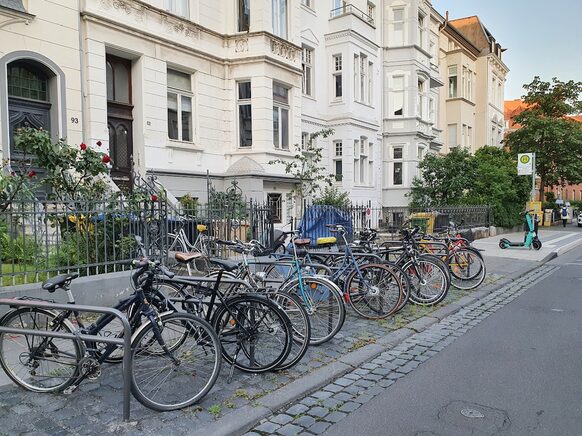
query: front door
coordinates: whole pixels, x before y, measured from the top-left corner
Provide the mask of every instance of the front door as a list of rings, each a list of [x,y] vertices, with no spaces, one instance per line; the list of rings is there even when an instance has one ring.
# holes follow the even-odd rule
[[[112,165],[111,176],[114,181],[120,188],[129,190],[131,186],[131,164],[133,155],[132,114],[131,75],[131,61],[107,54],[106,62],[107,82],[107,96],[109,143],[109,148]]]

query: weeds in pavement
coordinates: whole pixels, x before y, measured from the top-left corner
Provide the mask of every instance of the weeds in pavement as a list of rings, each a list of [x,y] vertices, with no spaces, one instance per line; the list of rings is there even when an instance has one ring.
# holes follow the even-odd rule
[[[208,408],[208,412],[212,414],[215,420],[217,420],[220,416],[221,412],[221,408],[220,404],[214,404]]]

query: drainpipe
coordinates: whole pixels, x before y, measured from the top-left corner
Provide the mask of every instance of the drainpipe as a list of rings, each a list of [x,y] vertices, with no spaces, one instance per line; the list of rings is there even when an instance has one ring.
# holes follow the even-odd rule
[[[81,118],[82,136],[81,140],[85,141],[90,138],[84,138],[88,131],[87,127],[88,121],[86,118],[86,95],[85,72],[85,61],[84,54],[85,56],[84,45],[84,25],[81,16],[81,5],[84,10],[84,2],[82,4],[82,0],[77,0],[78,16],[78,35],[79,39],[80,77],[81,107]]]

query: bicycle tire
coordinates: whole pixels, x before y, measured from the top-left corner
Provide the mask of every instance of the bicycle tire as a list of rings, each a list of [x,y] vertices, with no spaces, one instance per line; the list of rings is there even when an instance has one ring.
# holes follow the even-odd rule
[[[213,387],[219,374],[222,362],[218,337],[210,324],[195,315],[175,312],[161,316],[155,327],[152,323],[144,324],[136,333],[132,342],[133,359],[131,369],[132,393],[139,402],[148,408],[159,411],[177,410],[191,405],[201,400]],[[162,347],[156,336],[154,329],[158,324],[167,347],[178,362],[175,362]],[[177,333],[178,337],[177,341],[171,338],[173,333]],[[176,346],[171,343],[168,347],[169,340],[180,346]],[[154,388],[147,389],[155,382]],[[160,370],[155,369],[159,364]]]
[[[402,283],[393,270],[384,264],[366,264],[354,269],[347,278],[345,288],[348,296],[347,300],[353,310],[361,316],[367,319],[380,319],[385,318],[395,313],[398,309],[403,298]]]
[[[35,392],[58,392],[67,388],[78,378],[80,371],[79,363],[84,355],[84,347],[79,340],[42,337],[13,333],[0,333],[0,365],[11,380],[24,389]],[[72,333],[76,330],[71,323],[66,319],[57,326],[50,325],[57,315],[54,311],[36,308],[19,308],[7,312],[0,320],[0,325],[4,327],[33,329],[67,333]],[[51,386],[39,385],[54,379],[63,381]],[[23,371],[16,371],[12,365],[22,365]],[[50,363],[58,364],[60,360],[62,365],[51,367]],[[29,363],[25,365],[22,360],[28,357]],[[31,358],[31,348],[37,356]],[[45,374],[38,374],[39,367]],[[26,380],[26,373],[30,376],[31,380]],[[19,353],[17,349],[28,350]],[[42,348],[42,356],[37,355]],[[18,342],[18,337],[23,339]]]
[[[450,287],[450,283],[446,270],[440,263],[428,256],[420,256],[415,263],[411,260],[404,265],[403,269],[409,276],[411,287],[411,292],[408,299],[415,305],[430,306],[435,305],[442,301],[446,296]],[[430,284],[427,280],[427,277],[432,280]],[[435,290],[431,294],[431,288]],[[418,274],[423,276],[421,279]]]
[[[251,373],[260,373],[272,370],[285,361],[291,350],[292,330],[290,321],[286,314],[276,304],[265,297],[254,294],[246,294],[233,297],[226,300],[215,311],[212,324],[218,334],[222,348],[222,356],[230,364],[243,371]],[[256,354],[256,343],[261,339],[264,347],[270,346],[268,352],[259,358]],[[281,333],[284,337],[275,339],[275,333]],[[273,339],[270,345],[268,340]],[[238,360],[240,355],[243,360]]]
[[[410,280],[408,276],[401,267],[394,262],[388,261],[383,261],[383,263],[391,267],[401,281],[403,289],[403,297],[398,308],[395,313],[399,312],[401,310],[405,307],[408,302],[411,291],[411,285]]]
[[[281,286],[280,291],[290,293],[297,296],[301,301],[307,311],[310,318],[311,328],[311,345],[320,345],[332,339],[341,329],[345,321],[346,311],[342,294],[339,288],[333,282],[326,278],[310,276],[308,277],[302,277],[304,284],[302,293],[298,277],[288,281]]]
[[[472,251],[460,248],[450,253],[447,258],[447,265],[452,277],[461,280],[470,280],[476,277],[481,273],[481,269],[484,267],[484,263],[482,259]],[[478,268],[471,269],[471,265],[477,263]]]
[[[483,259],[478,256],[474,256],[473,260],[465,268],[473,267],[478,270],[478,274],[470,274],[465,277],[462,276],[463,270],[459,270],[451,269],[451,281],[452,285],[461,290],[471,290],[480,286],[486,278],[486,267]],[[470,252],[473,256],[474,253]]]
[[[308,314],[302,304],[300,299],[294,295],[288,293],[278,292],[270,292],[266,295],[277,304],[285,313],[289,318],[291,322],[292,332],[292,345],[290,353],[285,360],[277,366],[276,370],[285,370],[292,367],[301,361],[308,349],[310,343],[311,333],[311,326]]]

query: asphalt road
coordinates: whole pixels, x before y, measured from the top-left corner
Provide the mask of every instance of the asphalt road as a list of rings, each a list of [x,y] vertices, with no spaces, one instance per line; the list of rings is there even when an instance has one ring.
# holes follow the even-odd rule
[[[326,435],[497,435],[582,435],[582,287],[582,253],[577,249],[556,259],[551,263],[560,266],[553,274],[536,284],[519,297],[487,318],[448,347],[360,408],[327,430]]]

